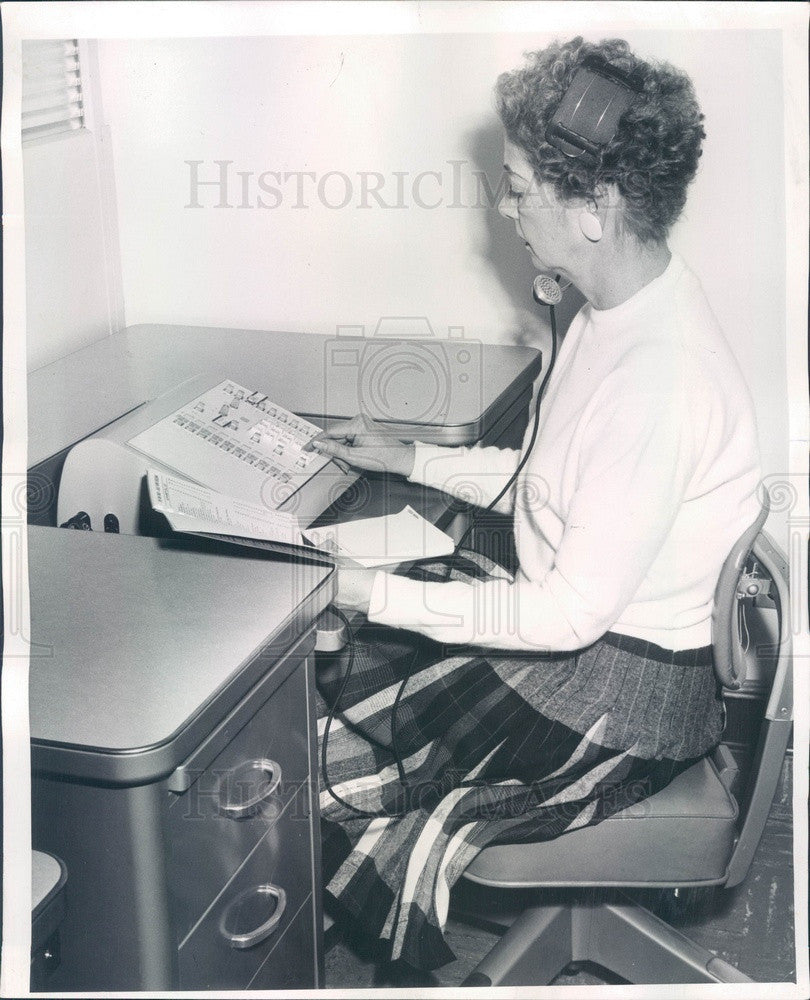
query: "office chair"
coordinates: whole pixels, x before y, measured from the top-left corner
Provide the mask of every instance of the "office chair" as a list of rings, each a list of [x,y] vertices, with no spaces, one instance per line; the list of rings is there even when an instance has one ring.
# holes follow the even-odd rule
[[[665,889],[690,897],[696,887],[734,887],[744,880],[766,823],[792,729],[792,687],[787,566],[780,552],[762,528],[769,512],[766,502],[756,522],[738,539],[725,563],[716,588],[712,630],[715,670],[725,696],[744,687],[749,660],[768,658],[776,663],[750,774],[744,781],[728,747],[721,745],[655,795],[599,823],[541,843],[485,847],[465,871],[464,878],[484,886],[524,890],[567,889],[550,902],[525,908],[463,985],[472,986],[529,985],[547,984],[570,963],[593,962],[631,983],[748,982],[749,977],[690,940],[648,910],[633,902],[621,889]],[[747,605],[772,603],[778,619],[778,642],[746,654],[739,638]]]

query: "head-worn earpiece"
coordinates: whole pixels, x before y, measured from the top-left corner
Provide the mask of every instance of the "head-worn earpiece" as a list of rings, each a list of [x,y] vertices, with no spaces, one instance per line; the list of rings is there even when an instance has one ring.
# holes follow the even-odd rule
[[[641,83],[637,78],[614,67],[599,57],[589,56],[580,65],[551,120],[545,132],[546,141],[568,157],[591,163],[596,161],[600,152],[614,137],[621,117],[641,91]]]

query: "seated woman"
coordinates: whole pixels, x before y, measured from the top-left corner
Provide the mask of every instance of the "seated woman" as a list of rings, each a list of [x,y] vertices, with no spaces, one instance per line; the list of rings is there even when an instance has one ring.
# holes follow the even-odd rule
[[[619,39],[592,45],[578,39],[530,54],[523,68],[500,76],[497,88],[509,187],[499,206],[540,270],[572,282],[588,300],[569,327],[542,400],[537,435],[524,466],[497,509],[512,513],[519,568],[515,576],[473,554],[455,560],[448,580],[441,565],[402,575],[362,569],[340,571],[337,603],[366,612],[370,623],[359,635],[355,669],[330,730],[322,803],[326,891],[359,938],[381,939],[389,957],[432,969],[454,957],[443,939],[450,887],[485,844],[549,839],[602,819],[655,792],[717,744],[723,728],[723,711],[712,669],[710,620],[714,587],[731,544],[756,517],[759,474],[753,407],[743,377],[694,274],[665,242],[696,171],[704,132],[693,86],[678,70],[641,61]],[[324,434],[314,443],[324,453],[364,469],[383,469],[467,498],[472,483],[484,507],[502,490],[530,447],[532,419],[521,451],[402,444],[360,416]],[[587,57],[632,76],[636,90],[611,134],[586,157],[547,136],[547,127]]]

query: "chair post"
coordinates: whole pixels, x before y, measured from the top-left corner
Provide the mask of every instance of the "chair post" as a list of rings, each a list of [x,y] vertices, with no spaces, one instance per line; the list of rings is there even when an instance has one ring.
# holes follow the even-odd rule
[[[562,969],[572,961],[571,911],[567,906],[533,906],[523,912],[461,985],[487,987],[504,985],[525,986],[550,983]]]

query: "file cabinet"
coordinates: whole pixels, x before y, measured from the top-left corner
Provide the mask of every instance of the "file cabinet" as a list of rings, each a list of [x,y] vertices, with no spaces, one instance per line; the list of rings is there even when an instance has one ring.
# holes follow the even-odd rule
[[[46,991],[317,988],[322,985],[321,913],[313,672],[314,621],[332,596],[331,568],[202,552],[134,536],[114,538],[47,528],[29,529],[32,640],[51,655],[31,659],[31,693],[33,844],[64,859],[71,874],[71,890],[61,931],[61,964],[37,987]],[[78,561],[94,563],[92,593],[69,594],[70,570]]]

